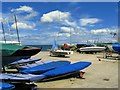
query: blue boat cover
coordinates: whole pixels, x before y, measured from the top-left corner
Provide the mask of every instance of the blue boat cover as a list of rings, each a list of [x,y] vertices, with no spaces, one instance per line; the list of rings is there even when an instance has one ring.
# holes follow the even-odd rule
[[[41,60],[41,58],[30,58],[28,59],[22,59],[9,64],[9,65],[13,65],[20,64],[29,63]]]
[[[11,90],[15,88],[15,86],[14,85],[3,82],[0,82],[0,90]]]
[[[22,70],[34,67],[40,65],[48,63],[53,62],[52,60],[47,60],[45,61],[41,60],[40,62],[36,62],[32,64],[28,64],[21,66],[16,67],[19,69],[17,70]]]
[[[0,76],[0,80],[8,81],[13,82],[34,82],[42,79],[46,76],[42,75],[38,75],[26,74],[7,74],[1,73]]]
[[[2,74],[4,73],[0,74],[0,80],[8,81],[12,81],[11,82],[13,81],[20,82],[31,82],[35,81],[33,82],[37,81],[42,80],[46,78],[53,77],[57,76],[62,75],[68,74],[74,72],[79,71],[89,66],[90,64],[91,66],[91,62],[79,62],[71,64],[70,64],[59,67],[56,68],[48,71],[44,73],[39,75],[25,74]]]
[[[56,68],[59,67],[67,65],[71,64],[70,63],[70,61],[66,61],[60,60],[62,61],[56,61],[48,63],[47,63],[40,65],[30,68],[24,70],[20,70],[21,73],[26,74],[40,74],[45,72]]]
[[[120,44],[118,43],[114,43],[112,46],[114,50],[116,53],[120,53]]]
[[[59,67],[44,73],[41,75],[45,75],[47,77],[51,77],[55,76],[62,75],[74,72],[79,71],[89,66],[90,64],[91,66],[91,62],[78,62],[76,63],[70,64],[65,66]]]

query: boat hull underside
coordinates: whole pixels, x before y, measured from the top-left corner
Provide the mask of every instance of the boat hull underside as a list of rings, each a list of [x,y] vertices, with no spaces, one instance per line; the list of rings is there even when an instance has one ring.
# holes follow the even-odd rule
[[[21,49],[23,50],[17,50],[14,54],[13,52],[12,56],[32,56],[40,52],[42,50],[40,49]]]

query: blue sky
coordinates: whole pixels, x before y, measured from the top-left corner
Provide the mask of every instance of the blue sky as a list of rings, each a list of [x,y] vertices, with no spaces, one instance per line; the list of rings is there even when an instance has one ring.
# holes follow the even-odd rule
[[[115,38],[112,37],[114,36],[109,33],[112,33],[117,32],[118,20],[118,3],[114,2],[110,3],[111,2],[102,2],[104,3],[96,2],[48,2],[20,2],[13,2],[7,3],[9,2],[3,3],[2,4],[2,13],[1,11],[4,20],[0,19],[4,22],[4,26],[7,40],[17,40],[16,37],[15,25],[14,21],[13,14],[16,14],[18,23],[18,26],[20,37],[22,44],[52,44],[54,39],[56,39],[58,44],[65,43],[84,43],[88,41],[91,42],[116,42]],[[2,30],[0,30],[1,36],[2,38]],[[70,39],[70,35],[71,37],[71,42]],[[8,24],[9,21],[9,26]]]

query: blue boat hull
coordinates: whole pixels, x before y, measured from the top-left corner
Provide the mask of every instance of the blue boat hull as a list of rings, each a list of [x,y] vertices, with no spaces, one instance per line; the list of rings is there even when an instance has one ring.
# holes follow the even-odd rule
[[[120,44],[118,43],[116,43],[112,45],[113,48],[116,53],[120,53]]]

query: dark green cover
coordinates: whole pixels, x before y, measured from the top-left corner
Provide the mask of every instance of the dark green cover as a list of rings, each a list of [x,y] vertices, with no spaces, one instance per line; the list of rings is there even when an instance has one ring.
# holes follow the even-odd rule
[[[12,44],[0,44],[0,55],[5,56],[10,56],[18,50],[25,48],[25,46],[23,46]]]

